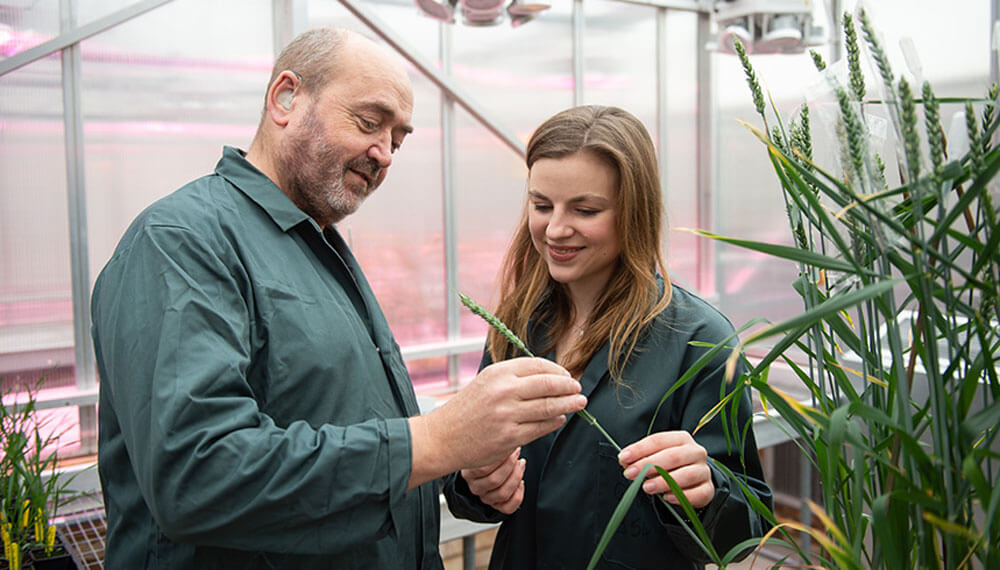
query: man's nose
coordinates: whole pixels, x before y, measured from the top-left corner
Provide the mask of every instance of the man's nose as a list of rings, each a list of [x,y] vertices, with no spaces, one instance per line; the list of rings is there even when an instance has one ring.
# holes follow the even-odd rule
[[[368,156],[372,159],[376,161],[380,168],[385,169],[389,167],[392,161],[392,141],[391,136],[380,137],[378,141],[370,146],[368,152]]]

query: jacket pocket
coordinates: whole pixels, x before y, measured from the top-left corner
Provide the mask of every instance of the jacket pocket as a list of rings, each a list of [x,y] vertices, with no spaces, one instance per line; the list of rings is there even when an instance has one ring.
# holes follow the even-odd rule
[[[671,556],[670,540],[655,514],[652,503],[654,499],[640,489],[603,554],[599,568],[624,568],[640,570],[660,570],[664,568],[686,567],[685,561],[675,560],[677,555]],[[603,532],[631,482],[623,476],[617,457],[617,452],[611,444],[602,440],[599,444],[597,501],[598,515],[598,526],[595,544]]]

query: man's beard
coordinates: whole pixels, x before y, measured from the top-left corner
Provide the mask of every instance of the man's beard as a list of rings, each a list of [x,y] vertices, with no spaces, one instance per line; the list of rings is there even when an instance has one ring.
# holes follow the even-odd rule
[[[349,159],[345,158],[343,151],[332,144],[324,137],[323,129],[314,112],[310,110],[305,119],[303,133],[286,139],[281,145],[278,165],[280,178],[286,185],[285,190],[296,205],[323,226],[338,222],[358,209],[363,201],[376,189],[381,167],[366,156]],[[371,181],[363,186],[354,185],[354,189],[348,188],[344,176],[349,169],[365,173]]]

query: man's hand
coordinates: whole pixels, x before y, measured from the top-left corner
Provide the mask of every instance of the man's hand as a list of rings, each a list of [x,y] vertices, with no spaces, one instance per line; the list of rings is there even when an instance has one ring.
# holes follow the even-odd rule
[[[505,514],[510,514],[516,511],[522,502],[524,495],[524,484],[523,479],[526,463],[525,459],[519,459],[520,447],[499,463],[479,468],[461,470],[461,475],[465,480],[471,492],[478,496],[483,503]]]
[[[654,433],[622,449],[619,455],[619,462],[624,470],[624,477],[633,481],[644,465],[652,463],[667,471],[683,490],[685,496],[694,508],[702,508],[710,503],[715,493],[715,488],[707,462],[707,451],[693,439],[690,433],[678,430]],[[679,504],[677,497],[671,492],[667,483],[654,468],[647,472],[647,480],[643,484],[643,490],[649,495],[664,494],[664,499],[673,504]]]
[[[566,422],[565,415],[583,409],[586,405],[586,398],[580,394],[580,384],[562,367],[548,360],[537,358],[517,358],[493,364],[483,369],[472,382],[438,408],[426,415],[409,418],[414,459],[409,488],[458,470],[494,465],[512,453],[514,449],[557,429]]]

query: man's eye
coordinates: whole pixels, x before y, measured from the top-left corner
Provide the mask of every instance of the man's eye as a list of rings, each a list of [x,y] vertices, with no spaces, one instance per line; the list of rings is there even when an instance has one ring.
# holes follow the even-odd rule
[[[367,131],[374,131],[378,126],[376,122],[360,117],[359,121],[363,129]]]

